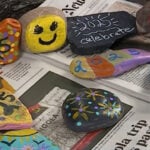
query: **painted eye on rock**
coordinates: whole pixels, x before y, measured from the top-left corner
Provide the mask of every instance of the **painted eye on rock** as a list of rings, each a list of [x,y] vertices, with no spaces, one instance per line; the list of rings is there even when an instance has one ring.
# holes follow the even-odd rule
[[[43,28],[41,27],[42,26],[36,25],[34,29],[34,34],[39,34],[43,32]]]
[[[57,26],[58,26],[57,22],[54,21],[54,23],[53,21],[50,27],[51,32],[52,31],[56,30]]]

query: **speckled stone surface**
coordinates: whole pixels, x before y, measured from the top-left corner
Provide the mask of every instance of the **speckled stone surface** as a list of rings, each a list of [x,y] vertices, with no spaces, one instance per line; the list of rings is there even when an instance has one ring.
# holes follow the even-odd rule
[[[149,33],[149,39],[150,37],[150,1],[146,3],[136,14],[136,23],[138,31],[138,32],[144,34],[142,33],[147,34]]]
[[[109,48],[117,41],[122,38],[133,34],[136,33],[136,22],[135,17],[134,17],[128,13],[123,11],[118,12],[104,13],[95,14],[84,16],[69,17],[67,21],[68,31],[67,37],[70,44],[71,50],[75,53],[81,55],[86,55],[91,54],[100,53]]]
[[[63,117],[67,126],[72,130],[78,132],[87,132],[97,130],[97,129],[109,127],[113,125],[118,122],[118,120],[122,117],[124,110],[122,103],[118,97],[112,93],[108,91],[101,89],[84,88],[75,93],[73,93],[68,96],[64,102],[62,107],[62,111]]]

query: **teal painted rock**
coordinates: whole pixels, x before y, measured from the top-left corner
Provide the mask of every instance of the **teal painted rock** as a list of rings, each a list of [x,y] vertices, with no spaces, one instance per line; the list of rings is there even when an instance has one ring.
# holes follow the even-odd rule
[[[87,88],[83,89],[82,89],[76,93],[73,93],[68,96],[64,102],[62,107],[62,111],[63,117],[67,126],[72,130],[78,132],[87,132],[97,130],[97,129],[109,127],[117,123],[122,116],[124,111],[122,103],[119,98],[112,93],[108,91],[102,89],[98,89]]]
[[[37,130],[31,129],[26,129],[22,130],[17,130],[5,132],[5,133],[0,135],[0,150],[59,150],[60,148],[51,141],[36,131]]]

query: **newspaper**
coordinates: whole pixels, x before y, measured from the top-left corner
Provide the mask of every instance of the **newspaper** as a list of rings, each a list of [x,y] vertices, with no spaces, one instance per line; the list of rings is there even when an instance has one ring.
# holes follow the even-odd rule
[[[8,65],[2,66],[1,71],[2,71],[1,76],[9,82],[14,87],[16,91],[15,95],[20,99],[29,110],[33,119],[33,128],[37,129],[41,133],[50,139],[63,150],[104,150],[150,150],[150,120],[149,116],[150,112],[150,104],[141,100],[145,94],[145,87],[149,86],[147,79],[149,74],[147,68],[149,65],[143,65],[140,74],[140,85],[134,82],[133,86],[137,84],[137,90],[135,94],[132,94],[134,88],[129,85],[129,78],[132,83],[138,71],[131,73],[132,80],[127,76],[126,80],[124,76],[114,79],[108,79],[108,83],[106,79],[92,81],[79,79],[71,75],[68,68],[71,61],[76,55],[72,54],[69,45],[60,51],[44,55],[44,54],[39,55],[24,53],[21,56],[16,62]],[[93,88],[104,89],[112,92],[120,98],[124,105],[125,111],[123,118],[113,127],[106,129],[101,129],[98,131],[91,133],[76,133],[67,128],[62,116],[61,109],[62,104],[65,99],[70,93],[78,91],[79,89],[85,87]],[[113,4],[119,9],[121,5],[127,6],[130,5],[132,9],[129,9],[133,16],[140,6],[134,5],[131,6],[130,3],[122,1],[106,0],[72,0],[68,1],[54,0],[47,0],[40,6],[53,6],[58,7],[63,10],[66,16],[84,14],[96,12],[105,11],[106,8],[112,8]],[[130,91],[133,97],[118,90],[124,87]],[[141,77],[146,76],[147,78],[143,88]],[[139,99],[135,98],[138,93],[142,95]],[[149,95],[143,99],[149,102]]]
[[[148,118],[149,115],[147,114],[138,114],[138,112],[135,116],[132,111],[129,117],[130,118],[126,118],[117,124],[118,125],[111,130],[103,139],[96,144],[92,150],[149,150],[150,148],[149,146],[150,142],[150,121]]]
[[[128,150],[134,147],[134,148],[140,150],[150,150],[150,134],[149,129],[150,123],[150,119],[148,114],[150,113],[150,104],[142,101],[130,96],[111,88],[104,86],[92,81],[88,81],[75,78],[67,71],[63,70],[45,62],[39,59],[40,58],[33,54],[24,53],[17,61],[11,64],[2,67],[2,72],[1,76],[7,80],[16,90],[15,95],[19,97],[19,98],[29,110],[31,114],[34,121],[33,124],[33,128],[37,129],[41,133],[51,139],[55,144],[59,146],[61,150],[71,150],[69,149],[78,150],[76,149],[85,150],[91,150],[92,148],[95,150],[121,150],[119,149]],[[74,132],[67,128],[63,119],[61,112],[61,108],[62,104],[65,99],[70,93],[78,91],[79,89],[84,87],[89,87],[93,88],[104,89],[112,92],[119,97],[124,104],[125,112],[124,117],[114,126],[108,129],[104,129],[96,132],[97,133],[89,133],[90,137],[87,133],[78,133]]]
[[[127,11],[134,16],[135,16],[136,12],[142,7],[140,4],[133,3],[123,0],[92,0],[94,1],[86,0],[73,0],[67,1],[56,0],[58,1],[52,0],[46,0],[41,6],[41,7],[48,6],[56,7],[60,9],[65,13],[66,17],[89,14],[101,12],[115,11],[119,11],[124,10],[122,11]],[[146,101],[150,101],[149,99],[150,95],[149,91],[150,91],[150,64],[141,66],[134,70],[124,74],[124,75],[113,78],[105,79],[101,79],[93,81],[93,82],[97,82],[101,84],[105,84],[106,85],[120,90],[138,98],[142,99]],[[48,61],[57,67],[60,67],[69,71],[69,66],[73,58],[74,58],[78,55],[72,53],[68,44],[66,47],[56,52],[41,54],[40,56],[47,58]]]

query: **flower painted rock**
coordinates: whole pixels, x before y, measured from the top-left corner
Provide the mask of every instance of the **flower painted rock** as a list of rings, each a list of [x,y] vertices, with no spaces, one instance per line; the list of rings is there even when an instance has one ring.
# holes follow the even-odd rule
[[[120,39],[126,36],[132,35],[132,34],[136,33],[136,22],[135,17],[134,17],[128,13],[123,11],[118,12],[104,13],[95,14],[84,16],[80,16],[72,17],[68,18],[67,27],[68,32],[67,37],[69,42],[71,46],[71,50],[75,53],[81,55],[100,53],[109,48],[113,45],[115,41]]]
[[[65,44],[66,40],[67,31],[66,20],[65,16],[62,11],[56,8],[52,7],[39,7],[30,11],[25,14],[19,19],[22,25],[23,29],[22,33],[21,48],[24,50],[34,53],[38,53],[54,51],[59,49]]]
[[[21,129],[30,128],[32,125],[32,118],[28,110],[11,92],[7,90],[2,88],[1,90],[0,88],[0,130],[12,130]]]
[[[19,55],[20,43],[21,29],[21,25],[19,21],[15,19],[11,18],[7,18],[3,20],[0,23],[0,65],[7,64],[11,63],[18,59]]]
[[[129,49],[125,49],[113,51],[114,50],[109,50],[104,53],[91,56],[80,56],[73,59],[70,65],[70,72],[74,75],[80,78],[87,79],[105,78],[108,77],[117,76],[122,74],[125,72],[135,68],[139,66],[140,65],[150,62],[150,52],[144,50],[132,48],[127,48]]]
[[[44,136],[36,131],[37,130],[31,129],[24,129],[22,130],[8,131],[2,134],[0,134],[0,140],[1,138],[0,145],[0,150],[58,150],[61,149],[50,140],[48,139]]]
[[[136,14],[136,22],[137,28],[139,33],[145,34],[149,33],[150,34],[150,2],[147,2]],[[148,36],[150,37],[150,35]]]
[[[62,107],[62,111],[63,117],[67,126],[72,130],[79,132],[87,132],[95,130],[102,128],[110,127],[111,126],[118,122],[118,120],[122,117],[124,110],[122,103],[117,96],[116,96],[112,93],[108,91],[102,89],[84,88],[86,89],[82,89],[76,93],[73,93],[68,96],[64,102]]]

